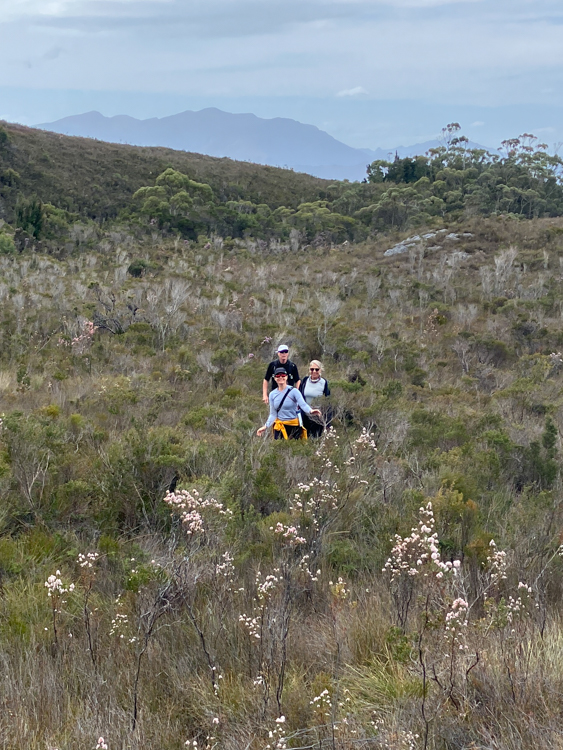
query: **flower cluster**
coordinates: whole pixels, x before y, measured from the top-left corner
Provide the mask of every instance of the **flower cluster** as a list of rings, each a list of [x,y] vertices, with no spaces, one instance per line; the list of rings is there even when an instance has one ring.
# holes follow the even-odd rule
[[[515,597],[509,596],[508,601],[506,604],[507,616],[507,620],[509,624],[513,624],[514,620],[519,616],[528,614],[526,603],[531,599],[533,592],[532,587],[522,582],[518,582],[518,595]]]
[[[298,489],[290,503],[290,512],[293,514],[300,514],[310,517],[315,528],[318,528],[323,517],[328,513],[338,508],[340,490],[330,482],[315,478],[307,484],[301,483],[298,484]]]
[[[310,563],[310,554],[305,554],[301,559],[298,564],[298,569],[307,576],[309,577],[312,582],[317,582],[321,574],[321,570],[317,568],[316,572],[312,572],[309,567]]]
[[[164,502],[172,508],[173,512],[178,514],[187,534],[191,536],[205,531],[203,512],[210,510],[216,511],[219,515],[228,516],[232,516],[232,511],[224,507],[223,504],[211,498],[202,498],[196,489],[190,492],[186,490],[180,490],[176,492],[168,492],[164,498]]]
[[[550,364],[558,370],[563,366],[563,353],[559,352],[552,352],[549,356]]]
[[[445,632],[444,637],[452,641],[452,643],[459,639],[463,632],[467,627],[469,606],[466,600],[458,598],[453,601],[450,609],[446,615],[445,622]],[[466,647],[464,643],[459,643],[459,649],[463,651]]]
[[[369,433],[365,427],[364,427],[361,434],[355,441],[355,445],[362,447],[366,447],[377,451],[373,433]]]
[[[287,744],[288,740],[285,736],[284,726],[287,719],[283,715],[275,719],[275,726],[267,733],[270,741],[265,747],[265,750],[287,750]]]
[[[276,588],[281,579],[278,575],[271,574],[267,576],[262,580],[260,571],[258,572],[256,577],[257,595],[259,600],[262,601],[267,600]],[[279,574],[279,569],[274,569],[274,574]]]
[[[74,590],[75,586],[72,582],[67,588],[60,577],[62,575],[58,569],[55,574],[48,577],[44,584],[44,585],[48,590],[48,597],[55,597],[62,596],[65,594]]]
[[[213,736],[208,735],[206,738],[205,743],[201,748],[201,750],[213,750],[211,749],[217,746],[214,742],[216,738]],[[187,740],[184,744],[186,748],[191,748],[194,750],[199,750],[198,741],[195,739],[191,740]]]
[[[260,570],[255,577],[257,602],[255,599],[254,616],[250,616],[243,613],[239,616],[239,621],[243,627],[247,630],[250,636],[258,640],[261,638],[261,623],[265,607],[268,601],[282,579],[279,575],[280,571],[276,568],[273,574],[267,575],[263,580]]]
[[[426,506],[419,509],[419,525],[412,528],[410,536],[403,538],[399,535],[395,535],[395,544],[382,571],[390,573],[392,582],[404,574],[413,577],[420,575],[427,577],[432,574],[438,579],[442,579],[447,573],[456,573],[460,567],[460,560],[442,562],[439,550],[432,503],[428,502]]]
[[[339,473],[338,467],[334,467],[333,463],[328,456],[331,449],[338,449],[339,436],[334,428],[330,425],[324,432],[321,439],[320,445],[315,454],[317,457],[322,459],[322,467],[326,469],[330,469],[334,468],[336,473]]]
[[[78,554],[77,562],[81,568],[86,568],[91,569],[99,558],[99,552],[91,552],[86,554],[80,553]]]
[[[215,571],[217,575],[222,577],[226,579],[229,583],[233,583],[235,569],[233,563],[234,559],[227,550],[222,556],[222,562],[216,564]]]
[[[119,639],[123,639],[125,636],[124,632],[122,632],[129,623],[127,614],[117,613],[111,622],[111,627],[109,632],[110,636],[115,634],[119,635]]]
[[[418,743],[419,735],[414,733],[409,730],[402,730],[398,733],[400,739],[402,743],[402,747],[406,750],[416,750]]]
[[[99,736],[95,750],[108,750],[108,745],[105,740],[103,736]]]
[[[336,582],[329,581],[329,586],[332,594],[334,598],[340,600],[344,600],[348,597],[349,593],[348,589],[346,588],[346,584],[343,578],[340,576]]]
[[[353,454],[343,463],[347,466],[357,470],[359,472],[362,466],[371,470],[373,461],[373,454],[377,452],[377,449],[373,433],[370,432],[364,427],[361,434],[354,442],[352,446]],[[350,474],[350,479],[358,480],[360,484],[369,484],[367,480],[360,478],[360,473],[356,474]]]
[[[298,529],[294,526],[289,526],[278,522],[275,527],[270,527],[271,531],[287,540],[290,546],[294,546],[306,543],[306,539],[299,535]]]
[[[82,326],[82,331],[78,336],[71,339],[70,344],[73,351],[78,354],[84,354],[90,346],[92,342],[94,334],[98,327],[91,321],[85,320]]]
[[[243,627],[247,630],[250,636],[258,640],[262,639],[261,638],[261,622],[259,617],[251,617],[243,613],[244,614],[239,615],[239,621]]]
[[[310,705],[314,708],[317,713],[326,718],[330,717],[331,713],[332,706],[332,702],[330,694],[328,689],[324,689],[320,694],[316,696],[310,701]]]
[[[496,585],[507,578],[507,564],[506,551],[498,550],[494,540],[491,540],[489,544],[489,553],[487,557],[487,565],[490,571],[490,579],[492,585]]]

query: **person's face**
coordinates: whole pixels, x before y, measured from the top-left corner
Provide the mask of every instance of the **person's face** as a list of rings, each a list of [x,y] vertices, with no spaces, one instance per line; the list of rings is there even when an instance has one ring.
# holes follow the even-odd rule
[[[287,380],[287,374],[279,374],[274,376],[275,378],[276,384],[279,386],[283,385]]]
[[[278,352],[278,357],[281,364],[285,364],[287,362],[288,358],[288,350],[284,350],[286,351]]]
[[[316,380],[320,378],[320,368],[315,365],[311,365],[309,369],[310,377],[312,380]]]

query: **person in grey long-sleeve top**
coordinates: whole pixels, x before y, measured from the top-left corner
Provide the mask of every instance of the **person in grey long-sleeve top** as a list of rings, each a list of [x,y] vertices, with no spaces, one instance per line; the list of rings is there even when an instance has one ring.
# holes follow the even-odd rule
[[[330,391],[327,380],[322,375],[322,364],[317,360],[312,360],[309,365],[309,375],[303,378],[300,386],[300,390],[306,401],[310,405],[323,396],[328,398]],[[303,416],[303,425],[307,430],[308,436],[313,438],[320,437],[324,429],[323,425],[316,421],[312,420],[305,414]],[[330,423],[332,413],[329,406],[326,416],[326,425]]]
[[[274,435],[275,439],[298,439],[302,437],[307,438],[307,431],[299,424],[298,412],[299,408],[306,414],[321,415],[320,411],[309,406],[297,388],[287,387],[287,372],[281,367],[275,370],[274,375],[278,388],[270,393],[269,398],[270,413],[264,426],[257,430],[257,435],[261,437],[268,428],[273,426]]]

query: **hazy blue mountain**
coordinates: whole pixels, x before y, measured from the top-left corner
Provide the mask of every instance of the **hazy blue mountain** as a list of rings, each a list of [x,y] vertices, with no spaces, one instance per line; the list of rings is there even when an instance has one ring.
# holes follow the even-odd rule
[[[213,107],[197,111],[187,111],[167,117],[141,120],[125,115],[106,117],[95,111],[63,118],[53,122],[41,124],[37,127],[63,134],[93,138],[110,142],[144,146],[160,146],[220,157],[290,168],[324,178],[360,180],[365,177],[367,164],[376,159],[391,159],[396,152],[401,156],[420,154],[438,143],[433,141],[418,145],[389,150],[381,149],[374,150],[353,148],[339,141],[317,127],[286,118],[263,119],[251,114],[231,114]]]

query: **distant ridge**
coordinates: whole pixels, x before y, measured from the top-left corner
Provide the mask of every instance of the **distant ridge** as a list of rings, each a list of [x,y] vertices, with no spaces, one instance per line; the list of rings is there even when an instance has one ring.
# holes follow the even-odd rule
[[[363,180],[366,175],[366,166],[376,159],[393,159],[396,154],[401,157],[423,154],[440,143],[436,140],[410,146],[375,150],[352,148],[316,127],[287,118],[264,119],[252,114],[233,114],[212,107],[198,111],[187,111],[171,116],[141,120],[127,115],[107,117],[96,111],[67,117],[53,122],[38,124],[38,128],[66,135],[94,138],[102,141],[140,146],[164,147],[212,156],[292,169],[326,179]],[[470,147],[483,148],[477,144],[469,143]]]
[[[366,167],[375,157],[371,150],[353,148],[339,141],[317,127],[286,118],[263,119],[251,114],[231,114],[212,107],[197,112],[189,111],[166,117],[141,120],[125,115],[107,117],[95,111],[68,117],[53,122],[40,124],[36,127],[62,134],[94,138],[109,142],[143,146],[160,146],[232,159],[288,168],[331,179],[364,179]]]

